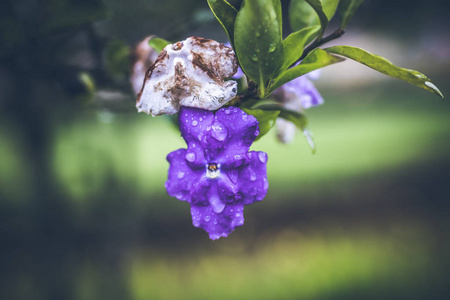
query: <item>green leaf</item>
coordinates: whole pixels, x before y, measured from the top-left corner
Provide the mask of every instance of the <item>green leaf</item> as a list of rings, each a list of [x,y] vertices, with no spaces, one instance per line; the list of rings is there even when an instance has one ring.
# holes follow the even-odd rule
[[[306,139],[313,153],[315,153],[316,149],[315,143],[311,131],[307,127],[308,122],[306,116],[302,113],[290,110],[286,108],[280,103],[270,99],[265,99],[257,101],[251,100],[250,101],[249,107],[255,110],[257,109],[267,111],[279,111],[278,117],[282,118],[291,122],[302,132]]]
[[[248,77],[259,84],[261,98],[265,97],[265,85],[272,76],[278,72],[283,62],[283,56],[282,33],[281,28],[282,24],[281,15],[281,5],[279,0],[245,0],[236,18],[234,43],[236,52],[241,68]]]
[[[298,129],[302,132],[308,143],[310,147],[313,154],[316,152],[316,146],[313,137],[312,133],[307,127],[307,123],[308,123],[305,115],[301,113],[289,110],[285,110],[281,112],[280,113],[279,117],[280,117],[295,124]]]
[[[257,140],[258,140],[267,133],[269,132],[269,131],[274,125],[277,118],[281,111],[273,110],[265,111],[267,110],[256,109],[242,108],[243,111],[250,115],[252,115],[258,120],[259,124],[259,128],[260,132],[256,139]]]
[[[336,46],[334,47],[326,48],[325,50],[330,53],[337,54],[352,59],[369,67],[379,72],[392,77],[400,79],[422,88],[434,93],[443,98],[443,94],[439,90],[425,75],[417,71],[398,67],[393,64],[385,58],[372,54],[362,49],[349,46]]]
[[[326,52],[320,48],[316,48],[316,49],[310,52],[300,64],[283,72],[279,77],[277,77],[269,88],[269,94],[279,87],[288,82],[296,78],[306,74],[314,70],[336,63],[343,61],[344,59]]]
[[[348,24],[351,19],[358,8],[362,3],[365,0],[341,0],[339,5],[338,12],[340,16],[340,29],[344,29]]]
[[[319,1],[321,6],[321,9],[325,15],[327,20],[326,23],[327,26],[329,20],[331,20],[335,13],[339,2],[339,0],[324,0],[318,1],[298,0],[292,0],[290,6],[289,13],[290,23],[293,30],[300,30],[304,28],[316,25],[320,25],[322,23],[318,13],[315,11],[320,8]],[[324,17],[322,13],[319,14],[323,17]],[[311,4],[307,3],[311,1]]]
[[[317,14],[311,6],[304,0],[292,0],[290,4],[289,11],[289,19],[292,30],[297,31],[301,30],[307,27],[315,26],[316,25],[320,25],[320,20]]]
[[[208,4],[211,10],[216,18],[222,26],[226,33],[231,44],[234,49],[234,26],[237,13],[236,9],[225,0],[207,0]]]
[[[318,35],[318,40],[321,39],[324,32],[328,25],[330,19],[334,16],[339,0],[292,0],[289,13],[290,15],[291,27],[295,30],[300,30],[306,27],[317,25],[321,24],[321,29]]]
[[[302,56],[305,45],[309,44],[317,35],[321,26],[311,26],[313,27],[308,27],[301,30],[293,33],[288,36],[283,42],[284,58],[283,66],[281,68],[282,71],[286,70],[289,67],[294,63]]]
[[[160,52],[164,49],[164,47],[172,43],[168,41],[161,38],[153,37],[155,38],[151,38],[148,43],[150,47],[152,47],[155,51]]]

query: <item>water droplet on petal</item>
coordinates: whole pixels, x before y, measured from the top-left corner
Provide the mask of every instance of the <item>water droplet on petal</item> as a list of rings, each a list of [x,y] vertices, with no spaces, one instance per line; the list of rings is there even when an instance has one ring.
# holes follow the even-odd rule
[[[209,222],[211,220],[211,216],[208,215],[204,217],[205,222]]]
[[[181,179],[185,176],[185,172],[181,171],[179,171],[177,175],[178,178]]]
[[[239,218],[241,215],[240,213],[236,213],[235,216]]]
[[[263,178],[264,186],[263,188],[265,192],[266,190],[267,192],[269,185],[267,178]]]
[[[253,182],[257,179],[256,174],[253,169],[249,167],[248,169],[250,173],[250,180]]]
[[[193,120],[191,124],[193,125],[191,126],[195,126],[194,127],[198,125],[198,121],[194,120]]]
[[[230,110],[228,108],[226,109],[225,110],[225,114],[228,114],[226,115],[230,114]]]
[[[192,163],[193,162],[196,160],[196,154],[193,152],[187,152],[185,156],[186,160]]]
[[[228,134],[228,131],[226,127],[222,124],[218,122],[215,122],[212,127],[213,130],[211,134],[213,137],[219,141],[224,141],[226,138]]]
[[[266,163],[267,161],[267,154],[264,152],[258,152],[258,157],[261,162],[262,163]]]
[[[214,195],[209,200],[210,203],[212,207],[214,212],[217,213],[221,213],[224,209],[226,205],[226,204],[222,202],[220,198]]]

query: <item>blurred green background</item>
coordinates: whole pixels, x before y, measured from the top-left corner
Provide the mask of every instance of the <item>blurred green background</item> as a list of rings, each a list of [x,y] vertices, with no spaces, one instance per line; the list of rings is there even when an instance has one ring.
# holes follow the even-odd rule
[[[150,33],[175,41],[194,35],[225,41],[225,36],[209,11],[206,1],[100,0],[5,0],[0,8],[0,299],[137,299],[449,299],[450,237],[450,193],[447,186],[450,176],[450,102],[406,83],[387,78],[352,62],[346,62],[324,69],[317,85],[327,104],[307,112],[319,151],[313,156],[300,133],[292,145],[277,144],[273,132],[251,148],[269,153],[268,172],[270,188],[265,201],[245,208],[246,223],[225,239],[210,241],[206,233],[192,226],[188,205],[168,196],[164,188],[168,166],[164,156],[185,144],[169,120],[135,113],[135,100],[128,82],[131,47]],[[401,66],[419,70],[432,79],[445,95],[449,95],[450,40],[446,15],[450,5],[444,1],[376,1],[366,0],[348,27],[346,35],[334,43],[358,46],[384,56]],[[289,1],[283,1],[284,13]]]

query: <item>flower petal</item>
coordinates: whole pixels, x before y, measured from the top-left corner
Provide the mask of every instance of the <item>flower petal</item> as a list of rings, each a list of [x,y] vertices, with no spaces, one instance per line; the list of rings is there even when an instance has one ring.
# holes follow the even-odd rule
[[[238,181],[238,192],[241,196],[243,200],[244,205],[248,205],[253,203],[256,201],[261,201],[265,196],[267,192],[268,188],[268,184],[266,166],[267,160],[268,158],[266,153],[261,151],[252,151],[247,154],[248,160],[248,165],[240,169]]]
[[[285,94],[284,102],[286,107],[293,110],[298,111],[323,104],[324,102],[323,98],[315,87],[312,81],[305,76],[301,76],[283,85],[280,89],[284,90]]]
[[[187,160],[193,164],[201,165],[202,168],[206,164],[205,153],[205,149],[207,149],[208,141],[211,140],[210,133],[213,121],[214,121],[214,113],[203,109],[185,107],[181,107],[179,114],[179,125],[181,133],[188,146],[188,153],[194,153],[189,156]]]
[[[170,164],[168,174],[168,179],[165,184],[166,189],[169,195],[175,197],[180,200],[183,201],[191,202],[191,190],[195,188],[194,184],[198,184],[198,179],[202,176],[202,171],[193,169],[188,165],[185,158],[186,156],[186,149],[179,149],[172,152],[167,155],[167,159]]]
[[[191,205],[191,213],[194,226],[201,228],[208,232],[210,239],[215,240],[221,237],[227,237],[229,233],[233,231],[235,227],[244,225],[243,208],[243,204],[238,204],[236,205],[227,205],[221,213],[216,213],[211,206],[203,206]]]
[[[248,151],[251,145],[259,134],[259,129],[258,122],[254,116],[246,114],[245,112],[238,108],[234,107],[226,107],[228,108],[223,108],[216,112],[215,117],[215,121],[212,128],[227,133],[227,138],[223,139],[223,149],[220,156],[220,162],[226,166],[232,164],[237,168],[245,159],[245,155]]]

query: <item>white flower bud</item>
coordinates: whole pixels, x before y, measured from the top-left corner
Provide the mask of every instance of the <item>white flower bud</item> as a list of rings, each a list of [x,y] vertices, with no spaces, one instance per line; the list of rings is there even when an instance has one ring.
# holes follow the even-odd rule
[[[231,49],[216,41],[195,37],[191,37],[183,41],[166,46],[155,62],[147,71],[143,86],[138,98],[136,106],[139,112],[145,112],[154,116],[164,114],[176,114],[181,106],[195,107],[209,110],[216,110],[234,98],[237,92],[237,83],[233,81],[224,81],[224,79],[230,77],[237,72],[238,65],[234,53]]]

